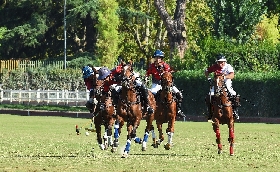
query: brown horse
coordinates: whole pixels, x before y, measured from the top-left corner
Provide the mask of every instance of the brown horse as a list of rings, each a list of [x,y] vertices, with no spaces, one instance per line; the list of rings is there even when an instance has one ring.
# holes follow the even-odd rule
[[[161,83],[162,89],[158,92],[156,96],[157,98],[156,100],[157,108],[155,112],[155,118],[157,126],[159,133],[159,140],[155,141],[157,142],[152,145],[155,147],[157,147],[163,142],[164,138],[162,130],[162,124],[164,123],[168,123],[168,128],[167,126],[166,132],[168,137],[168,141],[164,146],[166,150],[170,149],[172,145],[172,138],[174,133],[176,114],[177,111],[176,102],[175,96],[172,90],[173,84],[173,77],[171,72],[163,72],[161,78]]]
[[[108,148],[109,146],[113,146],[112,147],[111,151],[114,151],[114,147],[112,135],[112,130],[116,119],[115,118],[115,109],[112,102],[111,93],[109,92],[104,92],[103,89],[103,80],[97,80],[98,76],[98,70],[94,70],[94,87],[95,85],[94,92],[94,97],[98,102],[94,107],[93,111],[94,113],[93,121],[95,126],[97,137],[97,141],[101,150],[109,149]],[[105,131],[103,136],[103,140],[102,142],[101,130],[101,126],[104,125],[105,129]]]
[[[213,110],[213,114],[212,118],[213,124],[212,122],[213,129],[216,134],[216,140],[218,147],[218,154],[222,153],[222,148],[219,125],[222,124],[227,124],[228,126],[229,132],[229,136],[228,140],[230,144],[230,155],[234,155],[233,149],[234,145],[234,121],[232,103],[230,100],[229,93],[225,84],[224,79],[224,75],[215,75],[214,80],[214,95],[211,101],[212,102]]]
[[[128,65],[123,66],[122,74],[121,74],[123,78],[122,81],[122,89],[120,97],[118,104],[117,111],[118,118],[120,123],[120,127],[119,132],[126,121],[127,125],[127,132],[128,130],[126,146],[123,153],[122,158],[126,158],[127,157],[129,153],[132,140],[133,140],[137,143],[141,144],[142,140],[138,137],[136,135],[136,131],[140,124],[140,122],[143,116],[142,107],[140,98],[140,94],[138,92],[137,85],[136,81],[137,77],[133,72],[133,69],[131,64],[126,64]]]

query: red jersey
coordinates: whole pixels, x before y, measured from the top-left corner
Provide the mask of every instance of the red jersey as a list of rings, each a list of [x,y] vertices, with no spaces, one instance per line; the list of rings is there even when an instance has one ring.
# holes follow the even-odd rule
[[[111,74],[114,76],[116,74],[120,74],[122,70],[122,66],[120,63],[119,65],[115,67],[115,68],[111,70]]]
[[[122,73],[122,68],[123,68],[122,64],[119,64],[119,65],[115,67],[115,68],[111,70],[111,77],[112,75],[114,79],[119,85],[121,83],[121,79],[123,78],[120,77],[121,71]]]
[[[162,80],[161,79],[161,74],[160,72],[155,65],[155,63],[154,63],[150,64],[150,65],[146,73],[146,76],[152,75],[152,79],[158,81]],[[170,66],[166,63],[164,62],[162,62],[162,66],[164,71],[166,71],[170,72],[171,70]]]
[[[217,75],[222,74],[229,74],[233,72],[234,72],[234,71],[233,67],[229,64],[226,63],[224,67],[222,68],[217,64],[215,64],[211,66],[208,68],[207,69],[208,73],[212,73],[213,71],[216,75],[219,74]]]
[[[110,81],[105,81],[103,87],[104,92],[108,92],[109,91],[109,87],[114,84],[120,84],[121,80],[118,78],[120,73],[121,73],[122,69],[123,66],[120,63],[119,65],[115,67],[115,68],[111,70],[111,74],[110,74],[112,78],[113,79],[108,80]]]
[[[85,77],[84,82],[88,90],[90,90],[94,88],[93,81],[93,79],[87,78],[86,79]]]
[[[108,80],[110,81],[105,81],[103,85],[103,90],[104,92],[108,92],[111,85],[116,84],[118,84],[118,82],[114,80]]]
[[[222,74],[222,68],[217,64],[215,64],[213,65],[208,68],[207,69],[208,72],[210,73],[214,72],[216,74]]]

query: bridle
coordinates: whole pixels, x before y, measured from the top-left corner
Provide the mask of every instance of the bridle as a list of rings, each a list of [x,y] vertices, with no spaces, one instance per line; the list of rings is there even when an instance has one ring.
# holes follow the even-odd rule
[[[214,96],[216,97],[220,97],[220,99],[223,95],[226,98],[228,103],[222,103],[221,101],[222,105],[222,106],[229,107],[227,106],[232,106],[232,105],[229,101],[229,96],[230,94],[226,86],[224,79],[224,75],[215,75],[214,90]]]
[[[161,100],[161,103],[168,104],[170,104],[176,100],[173,97],[173,95],[172,95],[172,99],[171,99],[167,97],[168,95],[169,94],[173,94],[173,84],[174,86],[173,81],[173,79],[171,74],[166,77],[164,76],[168,74],[167,73],[165,72],[160,75],[162,75],[161,77],[161,81],[162,91],[164,91],[166,93],[164,97],[164,100]]]
[[[136,81],[135,83],[136,78],[133,73],[133,71],[131,65],[127,64],[129,65],[127,65],[123,67],[122,76],[122,83],[121,81],[122,87],[123,87],[127,89],[128,90],[132,91],[137,96]],[[136,104],[139,104],[140,102],[141,101],[137,98],[137,100],[133,102],[127,102],[126,100],[122,99],[122,103],[128,106]]]

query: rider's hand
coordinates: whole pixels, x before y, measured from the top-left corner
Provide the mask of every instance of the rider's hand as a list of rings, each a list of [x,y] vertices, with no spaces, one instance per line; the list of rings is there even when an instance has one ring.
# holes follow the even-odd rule
[[[208,77],[208,79],[207,79],[210,84],[212,83],[212,78]]]

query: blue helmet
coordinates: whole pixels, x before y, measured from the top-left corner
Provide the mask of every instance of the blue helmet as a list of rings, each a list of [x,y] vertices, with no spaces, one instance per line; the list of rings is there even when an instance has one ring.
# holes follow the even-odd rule
[[[83,78],[88,78],[89,77],[94,73],[91,67],[87,66],[85,66],[82,68]]]
[[[103,67],[99,69],[99,75],[97,79],[99,80],[103,80],[108,76],[109,76],[111,72],[107,67]]]
[[[153,57],[160,57],[164,58],[164,52],[163,52],[160,50],[156,50],[154,53]]]

